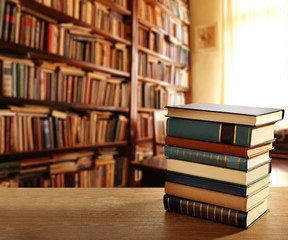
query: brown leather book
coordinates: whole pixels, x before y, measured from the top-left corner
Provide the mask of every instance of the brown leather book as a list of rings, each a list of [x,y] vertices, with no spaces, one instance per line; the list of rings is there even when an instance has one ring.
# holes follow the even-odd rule
[[[167,135],[165,141],[166,145],[184,148],[191,149],[222,154],[235,156],[247,158],[251,158],[259,155],[269,151],[273,149],[272,142],[268,142],[254,147],[245,147],[220,143],[209,142],[205,141],[196,140],[183,138],[168,136]]]

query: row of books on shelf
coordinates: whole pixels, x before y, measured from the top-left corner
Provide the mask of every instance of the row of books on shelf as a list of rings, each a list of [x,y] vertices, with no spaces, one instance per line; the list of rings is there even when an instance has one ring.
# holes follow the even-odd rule
[[[128,120],[126,116],[122,115],[114,115],[110,112],[100,112],[92,111],[82,114],[52,110],[41,107],[30,106],[20,107],[10,106],[10,109],[1,109],[0,114],[0,153],[25,152],[45,149],[74,147],[81,146],[86,146],[108,142],[115,142],[127,140],[127,132]]]
[[[187,1],[171,0],[155,0],[158,2],[163,5],[167,8],[177,17],[183,21],[187,24],[191,23],[190,22],[189,13],[189,9],[186,7],[188,4]],[[185,5],[186,3],[186,6]]]
[[[169,58],[172,62],[188,66],[189,62],[189,48],[188,48],[183,45],[179,45],[172,41],[171,40],[170,38],[168,39],[162,34],[155,31],[150,31],[146,29],[140,27],[139,30],[139,42],[138,40],[139,45],[150,50],[154,51],[154,52],[162,55],[165,57]]]
[[[81,17],[79,13],[83,13],[83,16],[90,8],[90,11],[93,5],[94,4],[98,4],[98,2],[85,0],[76,0],[72,1],[68,0],[35,0],[36,2],[41,3],[47,6],[65,13],[70,16],[74,16],[77,19],[81,19]],[[120,6],[127,9],[127,0],[109,0],[106,2],[111,2]]]
[[[6,97],[10,97],[68,103],[87,104],[99,106],[129,107],[129,83],[125,82],[125,78],[119,78],[111,77],[111,75],[98,72],[85,72],[80,69],[62,64],[45,62],[39,63],[35,63],[30,60],[13,58],[4,56],[0,56],[1,71],[2,75],[0,77],[2,80],[2,95]]]
[[[145,77],[150,78],[156,80],[163,81],[173,85],[176,86],[187,88],[189,87],[188,72],[188,70],[184,68],[179,68],[172,64],[169,64],[160,60],[160,59],[144,52],[139,51],[138,56],[138,75],[142,77]]]
[[[21,8],[20,9],[18,16],[11,15],[15,12],[9,8],[13,8],[17,9],[18,7],[12,3],[6,2],[5,11],[1,20],[1,13],[0,16],[0,30],[3,40],[15,43],[35,49],[45,51],[72,59],[87,62],[106,67],[116,69],[121,71],[128,72],[129,67],[127,62],[128,52],[125,45],[104,40],[102,36],[91,33],[91,29],[74,25],[69,23],[58,24],[53,20],[29,9]],[[117,25],[114,29],[121,29]],[[1,25],[3,29],[1,31]]]
[[[152,6],[151,4],[144,1],[140,1],[139,12],[138,10],[140,21],[145,24],[146,21],[149,22],[149,26],[151,24],[164,30],[167,38],[169,36],[174,38],[178,41],[178,45],[183,43],[187,45],[188,45],[189,41],[189,35],[188,26],[182,24],[175,20],[164,12],[158,7],[156,6]],[[154,31],[156,31],[156,28],[153,28]]]
[[[141,0],[139,6],[139,15],[143,17],[143,19],[147,19],[150,22],[152,22],[156,25],[160,27],[165,26],[161,20],[161,18],[165,18],[167,14],[165,13],[170,13],[180,20],[186,24],[190,24],[189,15],[189,9],[181,1],[175,0],[155,0],[155,2],[159,2],[160,6],[150,1],[142,0]],[[160,14],[163,13],[165,14]]]
[[[184,104],[185,102],[185,94],[182,92],[178,92],[172,89],[167,89],[160,86],[157,86],[151,83],[143,83],[139,82],[137,88],[137,106],[141,108],[148,108],[163,109],[165,106],[170,105],[175,105]]]
[[[48,157],[37,158],[16,160],[8,162],[2,162],[0,165],[0,187],[110,187],[126,185],[127,167],[127,158],[119,155],[115,148],[109,149],[98,149],[96,156],[94,151],[84,152],[74,152],[55,155]]]
[[[126,25],[125,25],[123,16],[112,10],[100,3],[95,1],[91,1],[75,0],[73,5],[73,1],[65,0],[65,1],[61,0],[63,3],[58,3],[47,4],[45,0],[43,4],[65,14],[66,15],[85,23],[96,29],[98,29],[110,34],[123,38],[125,37],[125,31]],[[34,25],[39,28],[41,24],[41,20],[45,20],[49,22],[55,23],[55,19],[54,21],[48,17],[37,12],[32,11],[29,9],[19,5],[19,1],[11,0],[4,0],[0,9],[1,15],[5,15],[3,27],[4,38],[5,40],[5,34],[9,34],[9,31],[12,23],[15,28],[19,28],[16,24],[29,24],[33,29]]]

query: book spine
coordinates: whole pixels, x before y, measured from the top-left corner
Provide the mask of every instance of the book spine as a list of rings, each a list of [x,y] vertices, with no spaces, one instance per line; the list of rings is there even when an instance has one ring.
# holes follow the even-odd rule
[[[163,199],[164,205],[165,210],[171,212],[179,213],[185,215],[192,216],[213,221],[235,226],[242,228],[246,228],[246,224],[247,214],[246,212],[239,211],[232,209],[222,207],[194,201],[176,197],[169,195],[164,195]]]
[[[50,132],[50,127],[49,120],[47,119],[43,119],[43,131],[44,141],[44,145],[45,149],[50,149],[51,147]]]
[[[3,93],[2,91],[3,96],[10,97],[12,96],[12,63],[9,61],[5,61],[5,59],[2,63],[3,71],[3,75],[2,84],[3,84],[2,89]]]
[[[2,38],[3,26],[4,20],[5,6],[5,2],[6,1],[2,0],[0,2],[0,39]]]
[[[17,64],[17,97],[23,98],[24,96],[24,64]]]
[[[226,193],[242,197],[246,197],[247,195],[246,187],[237,185],[220,182],[198,177],[189,176],[184,174],[175,173],[167,171],[165,173],[165,181],[171,182],[194,187],[203,188],[209,190]]]
[[[201,121],[188,119],[172,118],[167,118],[167,128],[166,132],[168,136],[178,137],[198,140],[215,142],[220,143],[242,146],[247,147],[251,147],[251,139],[252,127],[250,126],[238,125],[221,123],[213,122]]]
[[[239,157],[208,152],[182,148],[170,146],[165,145],[167,146],[164,146],[164,153],[167,158],[171,158],[180,160],[200,163],[228,168],[233,169],[245,171],[248,171],[247,160],[246,158]]]
[[[10,11],[11,5],[8,3],[6,3],[4,16],[3,31],[2,36],[4,40],[8,40],[9,34],[9,29],[10,15]]]

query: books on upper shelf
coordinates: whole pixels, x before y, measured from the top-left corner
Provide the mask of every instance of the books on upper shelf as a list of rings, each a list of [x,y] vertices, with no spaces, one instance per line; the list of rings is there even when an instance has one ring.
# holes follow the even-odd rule
[[[167,133],[165,151],[167,159],[167,169],[165,187],[164,205],[166,210],[204,218],[214,221],[247,228],[267,211],[267,199],[269,195],[269,176],[271,169],[271,160],[269,155],[274,139],[274,123],[283,118],[284,110],[280,109],[268,109],[225,105],[201,104],[188,104],[180,106],[168,106]],[[243,214],[242,224],[236,224],[237,215],[231,219],[231,213]],[[250,117],[250,125],[244,125],[243,118],[241,123],[241,115]],[[180,204],[178,209],[174,207],[170,208],[170,200]],[[262,113],[269,115],[260,120],[260,123],[255,120]],[[209,217],[209,208],[214,209],[214,217]],[[191,214],[189,212],[189,202],[193,205]],[[224,220],[225,210],[228,214],[228,219]],[[184,201],[186,205],[185,211],[181,208]],[[215,212],[218,206],[221,214]],[[245,220],[246,216],[251,216],[249,220]],[[200,213],[196,213],[195,205]]]
[[[139,139],[148,138],[152,138],[153,136],[153,122],[152,115],[149,113],[137,113],[137,138]]]
[[[80,61],[87,62],[94,64],[127,72],[129,68],[128,51],[125,44],[111,42],[104,40],[102,36],[99,36],[92,33],[90,28],[81,27],[68,23],[58,25],[57,21],[43,14],[22,6],[13,2],[6,1],[3,16],[1,20],[3,31],[2,38],[3,40],[19,44],[31,48],[44,51]],[[108,13],[107,18],[98,20],[103,23],[106,31],[113,34],[124,36],[124,23],[118,24],[116,20],[122,18],[116,13]],[[99,28],[102,29],[102,23]],[[86,11],[84,16],[87,16]],[[92,2],[86,2],[92,4]]]
[[[85,22],[84,19],[90,19],[87,17],[94,17],[93,14],[88,14],[88,16],[84,15],[88,10],[93,11],[94,15],[96,14],[92,8],[97,4],[96,3],[88,1],[78,0],[74,0],[73,2],[69,0],[35,0],[36,2],[44,4],[46,6],[51,7],[68,15],[71,16],[75,17],[76,19],[80,19]],[[127,8],[127,0],[109,0],[109,2],[112,2],[124,8]]]
[[[168,110],[167,117],[173,117],[191,119],[196,119],[204,121],[222,122],[226,123],[246,125],[253,126],[258,126],[266,124],[275,122],[283,119],[284,115],[284,110],[277,108],[264,108],[243,106],[216,104],[198,103],[193,104],[189,104],[176,106],[167,106]]]

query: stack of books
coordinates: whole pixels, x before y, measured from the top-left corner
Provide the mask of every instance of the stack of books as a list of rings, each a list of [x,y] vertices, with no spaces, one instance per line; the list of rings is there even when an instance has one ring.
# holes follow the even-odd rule
[[[271,167],[271,161],[269,155],[274,139],[274,123],[284,118],[284,109],[262,108],[198,103],[200,104],[192,104],[173,106],[168,107],[167,131],[165,153],[167,160],[167,169],[165,183],[164,205],[166,210],[245,228],[249,227],[268,211],[267,201],[269,194],[269,175]]]

